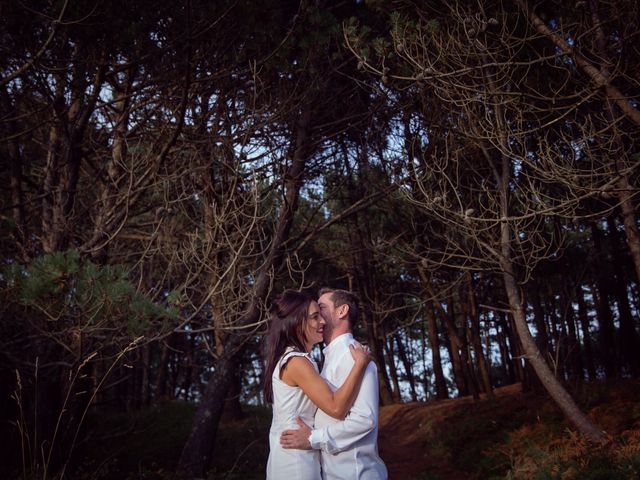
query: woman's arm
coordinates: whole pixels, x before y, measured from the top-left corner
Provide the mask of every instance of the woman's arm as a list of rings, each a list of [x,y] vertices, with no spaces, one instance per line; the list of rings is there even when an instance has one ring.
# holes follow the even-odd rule
[[[334,393],[325,380],[320,376],[307,359],[300,357],[294,357],[289,360],[282,375],[282,380],[292,386],[299,386],[315,405],[329,415],[342,421],[351,407],[356,397],[367,366],[370,360],[369,355],[361,346],[356,347],[350,345],[350,350],[355,361],[354,365],[345,381]]]

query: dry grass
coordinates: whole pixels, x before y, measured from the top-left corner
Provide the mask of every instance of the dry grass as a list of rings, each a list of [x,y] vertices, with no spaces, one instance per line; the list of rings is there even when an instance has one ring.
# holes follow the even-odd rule
[[[556,479],[560,480],[587,479],[640,479],[640,394],[640,382],[626,381],[612,384],[594,383],[583,388],[576,397],[594,421],[609,434],[614,442],[611,446],[601,449],[594,448],[570,428],[552,402],[544,396],[522,393],[519,385],[497,389],[495,399],[486,399],[476,402],[469,398],[455,399],[382,407],[380,417],[381,454],[388,464],[391,478],[415,478],[435,480],[453,479],[496,479],[501,478],[523,480]]]

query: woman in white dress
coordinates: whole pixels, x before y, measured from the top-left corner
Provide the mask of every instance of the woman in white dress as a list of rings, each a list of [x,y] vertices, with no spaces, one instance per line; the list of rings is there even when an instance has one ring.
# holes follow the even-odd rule
[[[267,480],[321,480],[319,452],[315,450],[284,449],[280,444],[280,434],[287,429],[299,428],[295,418],[300,417],[308,425],[313,425],[317,407],[337,419],[343,419],[353,404],[370,357],[368,352],[361,346],[352,346],[351,351],[355,364],[343,385],[334,392],[319,374],[317,365],[309,354],[313,346],[323,340],[324,321],[320,315],[318,304],[307,293],[286,289],[275,301],[271,310],[271,319],[264,346],[265,368],[264,394],[267,401],[273,404],[273,418],[269,436],[270,448],[267,470]]]

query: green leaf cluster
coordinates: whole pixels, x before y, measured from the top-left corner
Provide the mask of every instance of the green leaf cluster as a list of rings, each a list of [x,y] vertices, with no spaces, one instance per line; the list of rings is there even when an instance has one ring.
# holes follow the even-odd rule
[[[118,330],[127,335],[138,335],[146,333],[160,322],[162,326],[166,326],[169,320],[178,318],[179,313],[178,309],[155,303],[136,290],[129,280],[126,269],[121,266],[100,266],[82,258],[76,250],[47,254],[37,258],[28,265],[13,264],[3,269],[3,279],[9,301],[23,306],[32,308],[50,322],[59,322],[66,327],[71,323],[87,332],[94,328],[106,328]]]

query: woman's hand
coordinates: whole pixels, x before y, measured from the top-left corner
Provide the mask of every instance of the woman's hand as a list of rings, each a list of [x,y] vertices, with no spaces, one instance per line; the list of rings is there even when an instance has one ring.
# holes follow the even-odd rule
[[[357,343],[349,345],[349,349],[352,356],[356,363],[360,363],[362,365],[367,365],[373,358],[369,349],[367,346],[364,346],[356,342]]]

